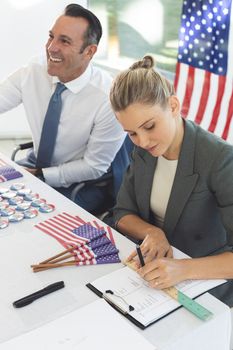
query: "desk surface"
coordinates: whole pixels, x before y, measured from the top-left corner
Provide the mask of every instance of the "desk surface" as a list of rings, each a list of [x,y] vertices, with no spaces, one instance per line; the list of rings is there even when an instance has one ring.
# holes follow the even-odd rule
[[[0,187],[8,187],[14,182],[23,182],[34,192],[39,193],[40,197],[55,205],[56,209],[51,213],[46,214],[40,213],[36,218],[9,225],[6,229],[0,230],[0,275],[1,287],[0,310],[0,343],[40,326],[97,299],[96,295],[84,285],[89,282],[116,269],[120,268],[123,264],[113,264],[73,267],[66,267],[49,270],[37,273],[33,273],[30,265],[43,260],[63,250],[62,246],[53,238],[35,228],[34,225],[64,211],[72,215],[78,215],[86,221],[95,219],[101,223],[99,220],[30,174],[24,171],[14,163],[13,166],[23,172],[24,177],[20,179],[3,183]],[[147,339],[159,349],[222,349],[229,349],[230,327],[230,312],[228,307],[207,293],[197,298],[201,303],[214,312],[215,316],[210,322],[204,323],[182,308],[142,331],[138,329]],[[59,280],[65,281],[65,287],[57,292],[39,299],[26,307],[16,309],[12,306],[12,302]],[[114,230],[115,242],[120,251],[120,258],[125,259],[134,247],[133,243]],[[0,154],[0,158],[5,160],[8,164],[12,163],[8,158]]]

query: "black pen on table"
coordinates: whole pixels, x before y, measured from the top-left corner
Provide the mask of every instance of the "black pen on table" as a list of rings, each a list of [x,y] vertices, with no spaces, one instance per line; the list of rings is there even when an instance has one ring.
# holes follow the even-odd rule
[[[36,292],[26,296],[14,302],[13,301],[13,306],[17,308],[19,308],[27,305],[31,303],[37,299],[41,297],[51,293],[64,287],[64,281],[60,281],[49,285],[46,287]]]
[[[141,251],[140,246],[138,243],[136,246],[136,249],[140,263],[142,267],[145,265],[144,259]]]

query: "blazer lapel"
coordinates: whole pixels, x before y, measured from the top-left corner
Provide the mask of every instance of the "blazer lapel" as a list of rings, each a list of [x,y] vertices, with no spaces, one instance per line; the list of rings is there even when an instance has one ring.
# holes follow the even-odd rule
[[[194,173],[194,159],[195,151],[196,129],[194,124],[188,121],[185,121],[185,129],[184,138],[178,162],[177,169],[171,194],[169,200],[165,216],[164,225],[164,230],[169,238],[171,237],[175,227],[181,215],[187,201],[198,179],[199,175]]]
[[[151,191],[153,180],[155,169],[157,162],[157,158],[153,157],[149,153],[144,151],[142,152],[139,151],[137,155],[138,157],[137,165],[137,169],[135,169],[135,174],[137,174],[135,181],[136,190],[137,198],[137,202],[140,210],[139,211],[144,219],[149,221],[150,217],[150,199]]]

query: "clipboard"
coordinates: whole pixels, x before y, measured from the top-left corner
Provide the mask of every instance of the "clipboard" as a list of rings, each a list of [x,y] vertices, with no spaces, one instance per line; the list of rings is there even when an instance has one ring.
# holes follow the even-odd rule
[[[174,300],[175,298],[169,295],[166,291],[158,290],[149,287],[143,279],[134,271],[126,266],[85,285],[100,297],[106,300],[112,307],[123,315],[142,330],[162,319],[186,304],[186,309],[187,309],[206,322],[212,315],[211,310],[207,310],[198,303],[193,300],[215,286],[225,283],[225,280],[198,280],[185,282],[176,287],[181,288],[181,295],[184,300],[182,305],[180,300]],[[198,308],[198,313],[191,310],[193,307]],[[133,311],[128,308],[133,306]],[[198,314],[202,313],[202,318]],[[190,306],[190,300],[192,301]]]
[[[138,327],[143,330],[146,328],[148,327],[144,325],[137,320],[133,317],[130,314],[130,313],[124,311],[119,305],[115,304],[110,300],[104,296],[104,294],[96,288],[90,283],[86,284],[86,286],[98,296],[101,298],[105,299],[105,301],[117,311],[127,318],[130,321]]]

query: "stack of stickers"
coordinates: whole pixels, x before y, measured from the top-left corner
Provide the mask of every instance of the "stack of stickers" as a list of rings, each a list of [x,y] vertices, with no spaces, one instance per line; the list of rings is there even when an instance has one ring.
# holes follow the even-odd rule
[[[104,228],[99,226],[95,220],[91,223],[85,223],[80,217],[71,215],[66,213],[62,213],[34,226],[37,228],[53,237],[67,249],[64,251],[36,265],[32,265],[33,271],[38,272],[46,269],[64,266],[101,264],[112,263],[116,263],[120,262],[118,253],[119,251],[116,247],[113,238],[110,227]]]
[[[0,159],[0,182],[3,182],[18,178],[24,176],[21,173],[11,166],[7,164],[4,160]]]
[[[47,204],[45,199],[39,198],[39,194],[33,193],[31,189],[25,187],[25,184],[21,183],[14,183],[9,187],[0,187],[0,229],[7,227],[10,223],[14,222],[14,223],[22,221],[24,219],[29,219],[33,218],[37,216],[39,212],[46,213],[50,212],[54,210],[54,205],[50,204]]]

